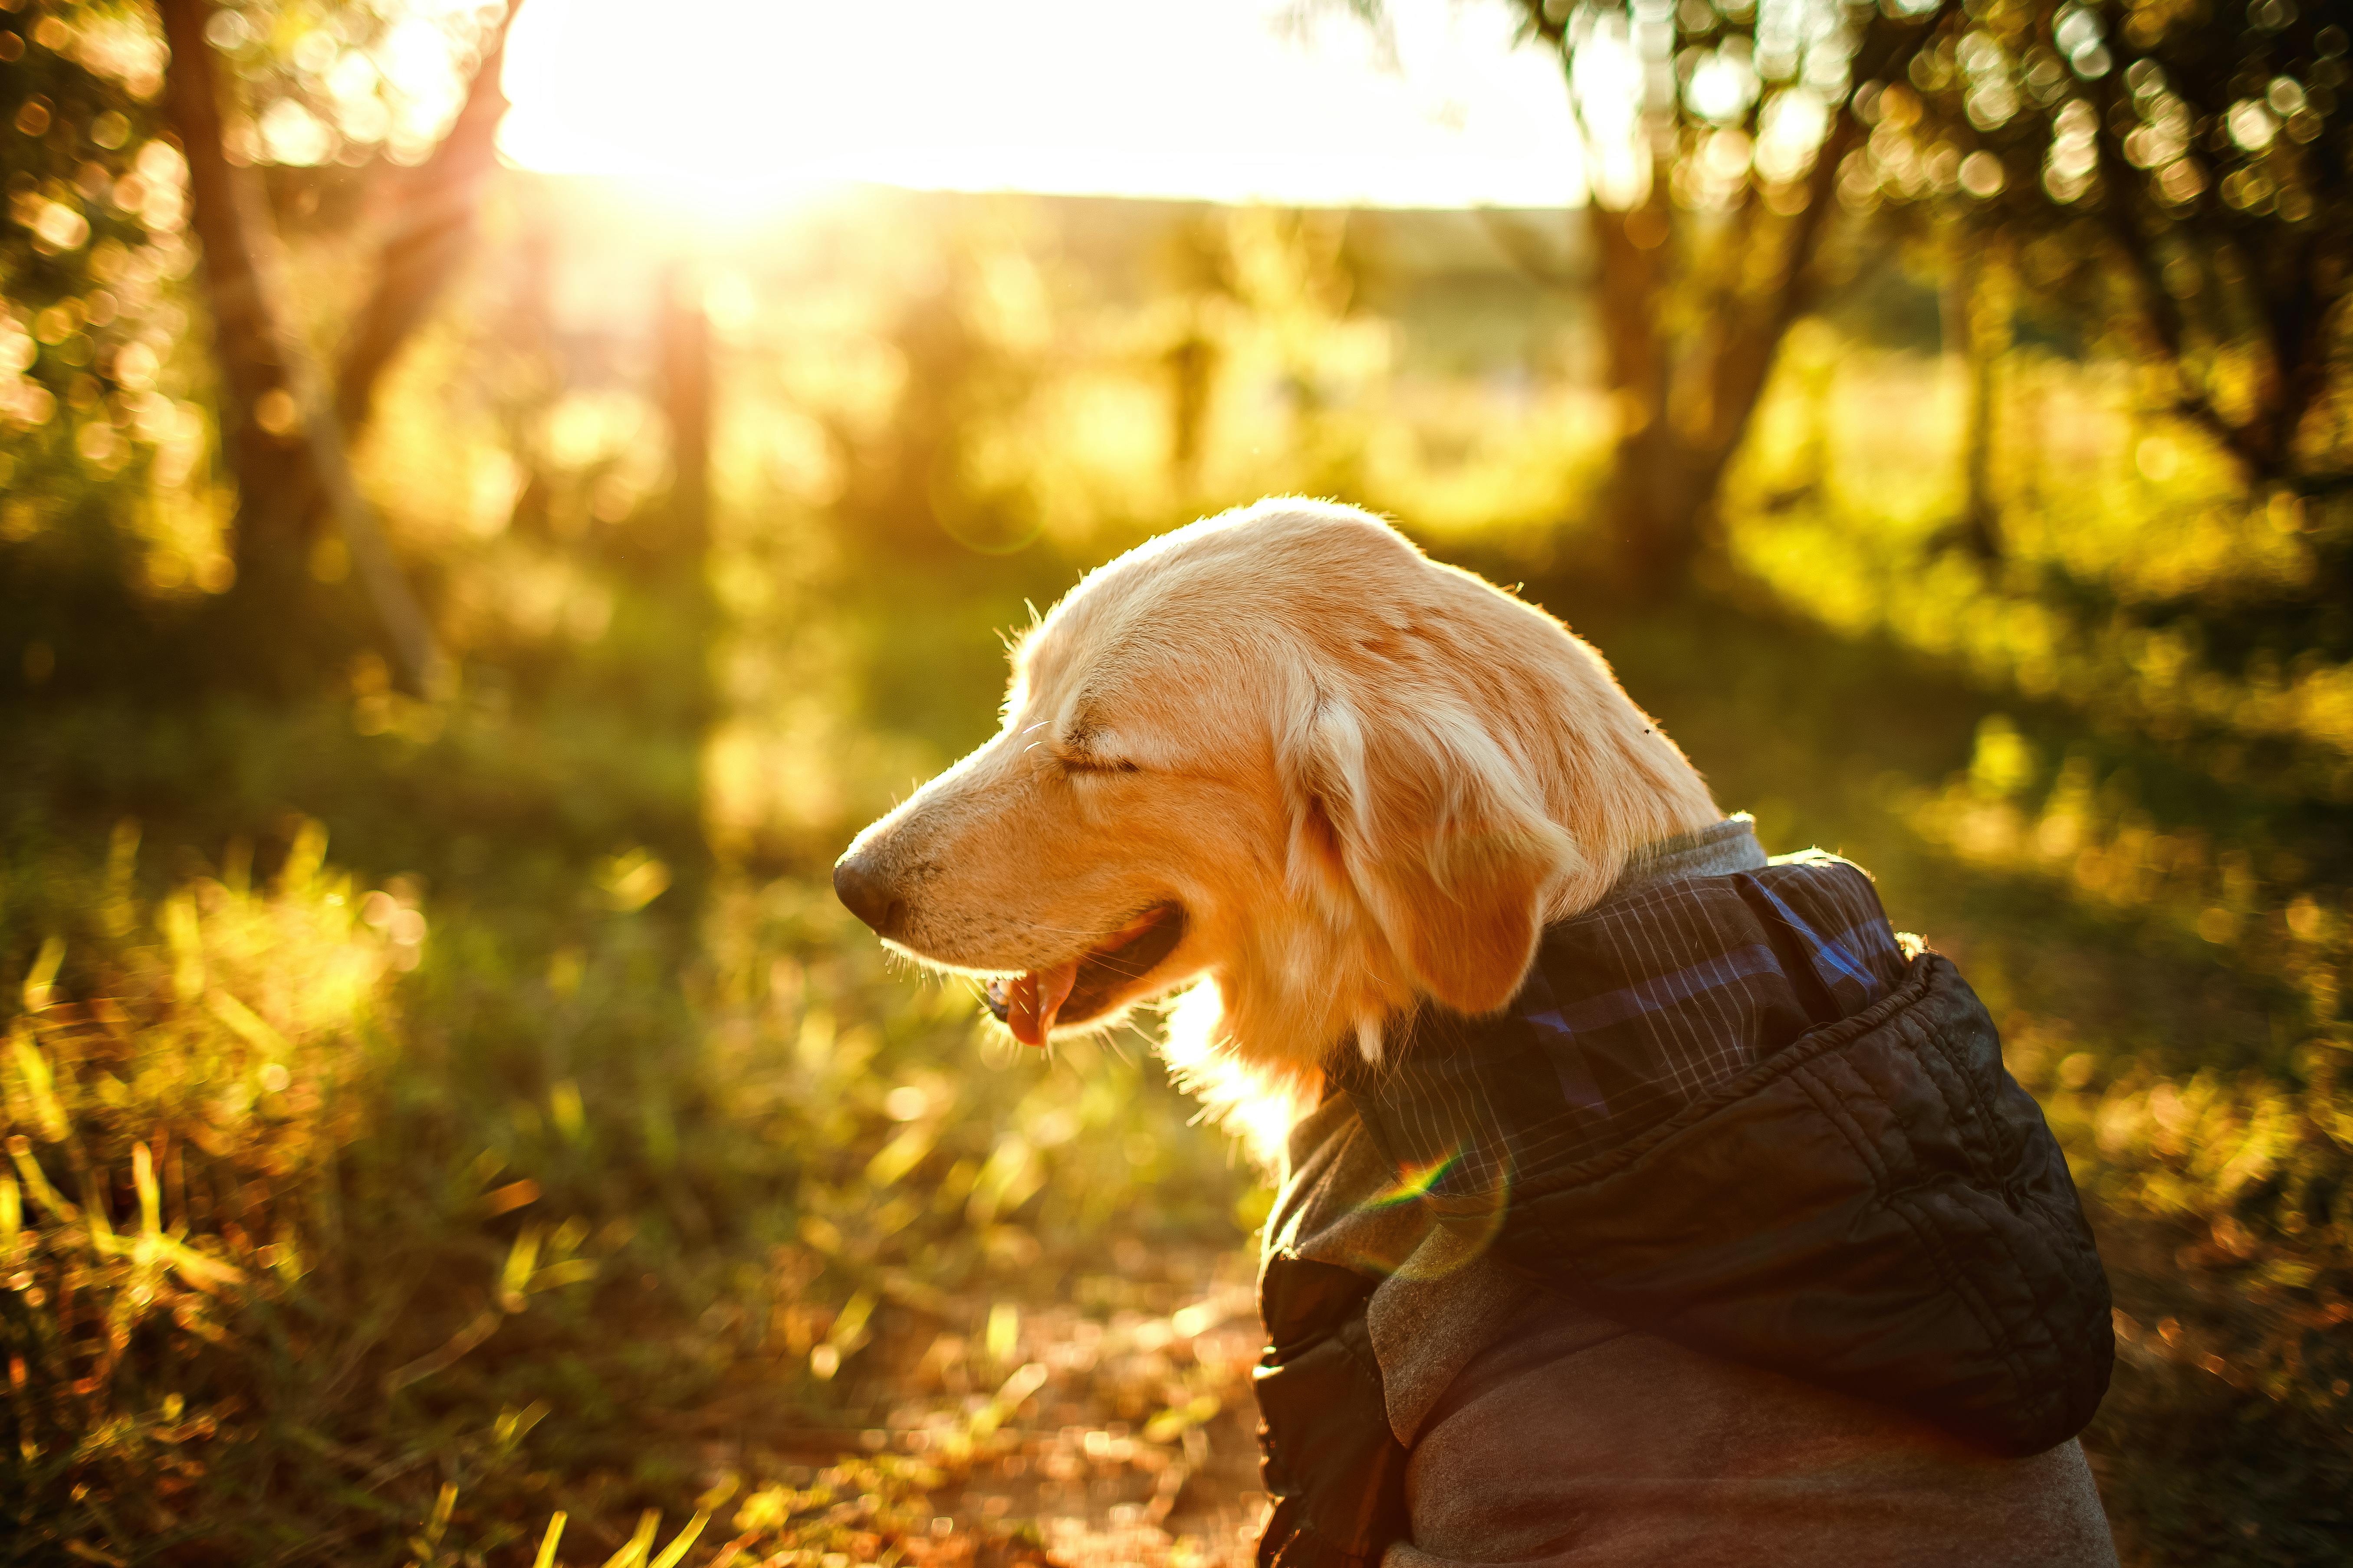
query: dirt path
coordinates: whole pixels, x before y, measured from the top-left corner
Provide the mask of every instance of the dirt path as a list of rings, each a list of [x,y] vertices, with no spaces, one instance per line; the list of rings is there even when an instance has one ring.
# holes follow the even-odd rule
[[[1142,1279],[1075,1270],[1026,1300],[1008,1295],[962,1320],[984,1324],[978,1332],[957,1332],[948,1314],[900,1313],[844,1372],[839,1425],[786,1427],[761,1419],[769,1404],[755,1381],[676,1422],[702,1433],[705,1482],[751,1484],[717,1509],[710,1532],[723,1544],[712,1563],[816,1568],[903,1561],[948,1568],[1022,1563],[1203,1568],[1250,1562],[1263,1513],[1250,1371],[1261,1349],[1249,1255],[1194,1248],[1152,1254]],[[1133,1258],[1140,1243],[1126,1239],[1108,1250]]]

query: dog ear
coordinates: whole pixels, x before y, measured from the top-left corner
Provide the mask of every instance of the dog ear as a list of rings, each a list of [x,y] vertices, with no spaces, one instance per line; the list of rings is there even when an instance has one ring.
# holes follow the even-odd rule
[[[1536,781],[1470,712],[1441,699],[1375,713],[1321,692],[1293,747],[1293,868],[1317,861],[1342,875],[1420,987],[1447,1006],[1470,1015],[1492,1012],[1506,1005],[1524,981],[1540,935],[1547,893],[1562,874],[1582,866],[1583,858],[1565,832],[1545,816]]]

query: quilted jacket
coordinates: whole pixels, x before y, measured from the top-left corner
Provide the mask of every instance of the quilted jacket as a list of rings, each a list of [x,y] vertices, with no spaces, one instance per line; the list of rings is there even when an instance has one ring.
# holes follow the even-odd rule
[[[1952,963],[1893,933],[1867,877],[1846,861],[1809,854],[1729,874],[1653,880],[1547,931],[1523,993],[1500,1015],[1477,1020],[1428,1007],[1397,1033],[1383,1066],[1335,1054],[1332,1074],[1399,1177],[1398,1192],[1492,1244],[1540,1283],[1644,1332],[1899,1408],[1997,1454],[2031,1455],[2066,1441],[2087,1423],[2105,1391],[2114,1352],[2107,1283],[2063,1159],[2035,1103],[2004,1069],[1995,1025]],[[1373,1563],[1404,1531],[1405,1450],[1388,1427],[1363,1312],[1377,1279],[1330,1264],[1273,1256],[1262,1274],[1261,1302],[1271,1342],[1259,1374],[1267,1484],[1278,1505],[1261,1547],[1261,1563],[1345,1568]]]

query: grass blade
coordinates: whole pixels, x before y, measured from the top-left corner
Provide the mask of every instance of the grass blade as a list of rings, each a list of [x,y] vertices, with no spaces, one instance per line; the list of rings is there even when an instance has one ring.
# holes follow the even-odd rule
[[[554,1568],[556,1550],[569,1516],[564,1511],[558,1510],[551,1518],[533,1560],[533,1568]]]

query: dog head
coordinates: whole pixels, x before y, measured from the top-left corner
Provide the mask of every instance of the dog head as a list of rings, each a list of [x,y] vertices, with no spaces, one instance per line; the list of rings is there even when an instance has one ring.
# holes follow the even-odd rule
[[[1543,926],[1598,900],[1634,846],[1717,819],[1705,788],[1678,751],[1628,700],[1598,656],[1549,616],[1467,574],[1432,563],[1376,518],[1336,505],[1282,500],[1206,521],[1150,542],[1086,578],[1021,642],[999,733],[859,837],[835,870],[843,900],[892,946],[937,966],[990,977],[992,1006],[1023,1041],[1106,1024],[1192,980],[1213,982],[1216,1015],[1192,1048],[1303,1088],[1335,1042],[1349,1038],[1377,1060],[1385,1021],[1427,997],[1467,1014],[1500,1009],[1521,986]]]

